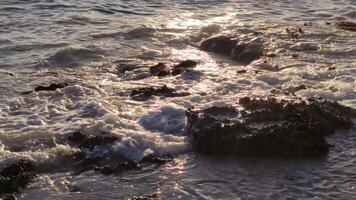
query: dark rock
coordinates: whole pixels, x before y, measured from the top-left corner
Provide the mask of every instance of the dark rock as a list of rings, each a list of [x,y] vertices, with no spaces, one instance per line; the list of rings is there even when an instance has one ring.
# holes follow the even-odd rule
[[[55,90],[60,89],[68,86],[70,84],[66,83],[53,83],[48,86],[38,86],[32,91],[26,91],[21,93],[24,95],[31,94],[34,90],[34,92],[45,91],[57,91]]]
[[[213,37],[206,40],[201,43],[200,48],[205,51],[223,54],[228,55],[235,60],[244,64],[248,64],[255,60],[259,58],[263,55],[263,46],[262,42],[258,40],[248,41],[238,41],[237,39],[226,36],[216,36],[218,37]]]
[[[334,66],[330,67],[329,66],[328,71],[336,70],[336,67]]]
[[[131,91],[131,97],[132,97],[136,100],[146,100],[152,96],[156,96],[175,97],[180,97],[187,96],[190,94],[186,92],[176,92],[176,90],[168,87],[165,85],[160,87],[155,87],[139,88]]]
[[[254,42],[246,44],[238,45],[237,44],[231,53],[231,57],[235,60],[242,63],[247,64],[248,64],[255,60],[261,58],[259,57],[263,56],[263,48],[262,44],[255,42]]]
[[[172,68],[163,63],[160,63],[156,65],[149,68],[149,70],[152,75],[163,76],[174,75],[178,75],[184,72],[188,69],[193,68],[197,66],[198,62],[193,60],[187,60],[180,62],[180,63]]]
[[[237,74],[242,74],[247,73],[247,70],[239,70],[238,69]]]
[[[25,160],[21,160],[16,163],[12,164],[9,166],[4,168],[0,173],[0,196],[4,194],[7,194],[17,192],[22,188],[26,187],[33,178],[35,177],[34,168],[33,164],[29,161]]]
[[[227,36],[214,36],[216,37],[209,38],[205,40],[200,44],[200,48],[205,51],[212,52],[229,55],[237,43],[238,42],[237,39],[232,38]]]
[[[193,60],[186,60],[181,62],[176,66],[174,67],[177,68],[181,68],[185,69],[192,68],[196,67],[198,64],[198,62]]]
[[[175,76],[181,74],[185,71],[183,68],[174,68],[171,73],[174,77]]]
[[[140,165],[134,162],[128,161],[120,163],[116,166],[106,165],[100,167],[96,167],[95,169],[96,171],[100,171],[100,173],[107,175],[118,173],[120,173],[124,171],[135,170],[140,169],[141,167]]]
[[[73,134],[68,137],[68,139],[69,141],[74,143],[80,147],[81,148],[85,148],[91,150],[92,150],[97,146],[112,144],[118,140],[119,139],[118,137],[110,136],[88,136],[83,134],[79,132],[74,132]]]
[[[352,123],[350,118],[356,114],[354,110],[336,103],[319,99],[311,99],[305,100],[299,99],[279,100],[273,97],[261,98],[252,98],[246,97],[240,99],[239,104],[244,108],[240,110],[233,107],[213,107],[203,110],[188,109],[187,112],[188,121],[187,132],[191,136],[194,147],[200,152],[212,154],[233,154],[242,156],[291,157],[305,157],[322,155],[328,152],[329,146],[324,137],[331,134],[338,129],[344,129],[351,128]]]
[[[169,75],[169,70],[167,66],[165,65],[167,64],[162,63],[158,63],[158,64],[153,66],[149,68],[150,73],[154,75],[156,75],[162,72],[168,72]]]
[[[37,86],[34,90],[35,92],[44,91],[54,91],[61,88],[67,87],[70,84],[66,83],[59,83],[57,84],[53,83],[48,86]]]
[[[344,30],[356,32],[356,23],[348,21],[340,21],[342,22],[337,22],[336,25],[339,29],[343,29]]]
[[[162,70],[164,71],[160,71],[157,75],[157,76],[162,77],[162,76],[166,76],[170,75],[170,71]]]
[[[146,162],[159,164],[163,164],[169,162],[173,160],[173,157],[168,155],[168,156],[161,157],[150,155],[151,156],[144,157],[141,162]]]

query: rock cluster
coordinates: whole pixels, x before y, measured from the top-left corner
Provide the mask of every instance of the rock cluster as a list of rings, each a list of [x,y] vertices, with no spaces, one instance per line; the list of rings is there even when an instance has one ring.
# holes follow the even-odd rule
[[[211,154],[233,154],[243,156],[264,156],[269,157],[273,156],[284,157],[305,157],[322,155],[328,152],[330,146],[325,139],[326,136],[332,134],[339,129],[347,129],[351,127],[352,123],[350,118],[355,116],[355,111],[338,103],[319,99],[310,99],[306,100],[298,99],[280,100],[273,97],[259,98],[252,98],[246,97],[240,99],[239,103],[242,109],[234,107],[213,107],[202,110],[188,109],[186,113],[188,118],[188,124],[187,131],[192,139],[193,145],[198,151]]]

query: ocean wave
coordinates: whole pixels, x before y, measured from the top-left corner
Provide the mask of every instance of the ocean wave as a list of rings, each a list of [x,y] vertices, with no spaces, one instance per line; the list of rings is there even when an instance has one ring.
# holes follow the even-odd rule
[[[56,53],[50,56],[49,58],[45,60],[44,64],[45,66],[62,67],[76,67],[82,65],[91,61],[97,61],[103,58],[104,51],[100,49],[96,48],[89,49],[87,48],[81,48],[67,47],[65,48],[60,50]]]

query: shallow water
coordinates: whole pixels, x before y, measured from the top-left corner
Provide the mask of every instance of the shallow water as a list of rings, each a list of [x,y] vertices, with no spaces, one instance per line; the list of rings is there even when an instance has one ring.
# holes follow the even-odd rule
[[[290,90],[304,83],[308,89],[297,92],[298,96],[320,96],[356,108],[356,33],[337,29],[332,23],[339,20],[356,20],[356,2],[352,0],[283,1],[235,0],[214,1],[210,0],[181,1],[175,0],[126,1],[60,0],[44,1],[2,0],[0,9],[0,165],[13,160],[24,158],[30,159],[47,171],[51,171],[40,176],[19,195],[19,199],[123,199],[156,191],[164,199],[353,199],[356,195],[356,172],[355,127],[349,131],[342,131],[329,138],[329,142],[335,145],[327,157],[321,159],[301,160],[274,160],[208,157],[191,152],[189,138],[184,135],[185,119],[185,109],[192,106],[204,108],[213,105],[235,104],[238,98],[245,95],[268,94],[274,89]],[[77,130],[94,135],[104,132],[120,137],[120,143],[95,151],[93,156],[107,154],[137,161],[149,153],[160,155],[176,155],[175,160],[162,166],[146,165],[142,170],[126,172],[115,176],[105,176],[91,171],[78,175],[61,171],[65,157],[79,150],[68,145],[66,138],[70,133]],[[202,39],[217,34],[230,34],[251,37],[257,33],[264,39],[270,52],[274,52],[279,56],[272,58],[265,57],[247,66],[242,65],[222,56],[203,52],[195,47]],[[160,62],[175,63],[187,59],[195,59],[201,61],[197,67],[183,75],[160,78],[147,76],[148,68],[140,68],[132,73],[119,74],[116,69],[122,63],[151,65]],[[175,98],[153,98],[144,102],[130,100],[129,89],[140,87],[164,84],[182,91],[189,91],[191,96]],[[53,82],[69,82],[70,86],[51,92],[38,92],[27,95],[20,94],[42,84],[47,85]],[[248,69],[246,74],[237,73],[240,69]],[[304,33],[299,35],[297,28],[302,28]]]

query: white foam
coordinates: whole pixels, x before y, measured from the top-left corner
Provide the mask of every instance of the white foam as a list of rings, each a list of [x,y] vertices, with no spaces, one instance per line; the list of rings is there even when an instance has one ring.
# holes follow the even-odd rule
[[[140,124],[145,128],[152,131],[162,132],[166,134],[179,134],[183,132],[185,127],[185,109],[172,104],[161,107],[158,111],[151,111],[147,114],[141,117],[139,121]]]

